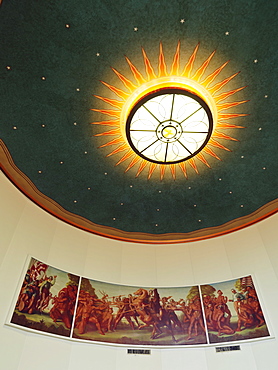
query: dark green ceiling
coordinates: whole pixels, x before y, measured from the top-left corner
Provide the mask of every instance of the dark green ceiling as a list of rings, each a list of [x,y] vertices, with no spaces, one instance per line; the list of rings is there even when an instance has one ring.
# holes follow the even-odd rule
[[[278,132],[277,85],[277,1],[170,0],[124,0],[55,0],[41,1],[3,0],[0,13],[1,54],[0,58],[1,108],[1,137],[10,152],[17,167],[26,174],[40,191],[57,202],[65,209],[98,224],[123,230],[156,234],[167,233],[185,233],[204,228],[216,226],[252,213],[277,197],[277,136]],[[105,118],[89,109],[107,107],[92,94],[114,97],[98,80],[102,80],[123,88],[110,67],[114,67],[132,79],[124,58],[126,54],[143,74],[144,68],[140,47],[144,47],[155,69],[157,65],[159,44],[162,40],[167,66],[171,63],[178,40],[181,40],[181,64],[185,64],[199,41],[200,45],[196,66],[200,65],[213,50],[218,49],[210,67],[214,69],[230,59],[222,78],[241,71],[227,89],[248,85],[246,89],[237,94],[236,100],[247,99],[251,101],[232,111],[250,114],[230,122],[247,128],[224,131],[240,141],[220,141],[233,151],[217,151],[222,160],[209,159],[212,169],[199,164],[200,176],[191,171],[187,180],[180,173],[176,180],[159,180],[155,174],[149,181],[144,171],[137,179],[132,172],[124,173],[127,163],[114,167],[119,157],[105,157],[111,149],[97,149],[105,140],[92,136],[101,131],[99,127],[89,123]]]

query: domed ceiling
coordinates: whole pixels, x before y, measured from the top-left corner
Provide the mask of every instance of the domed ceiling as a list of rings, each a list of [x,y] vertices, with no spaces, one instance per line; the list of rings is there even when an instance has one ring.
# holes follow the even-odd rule
[[[277,79],[277,49],[276,45],[277,1],[193,1],[181,0],[139,1],[85,0],[37,1],[3,0],[0,8],[1,54],[0,74],[1,84],[1,165],[5,174],[23,193],[48,212],[73,225],[96,234],[128,241],[152,243],[168,243],[199,240],[227,233],[249,225],[270,215],[277,211]]]

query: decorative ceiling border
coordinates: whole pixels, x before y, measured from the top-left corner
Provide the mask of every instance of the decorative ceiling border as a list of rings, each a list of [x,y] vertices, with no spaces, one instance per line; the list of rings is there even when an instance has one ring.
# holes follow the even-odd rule
[[[25,195],[36,204],[52,215],[65,222],[73,226],[97,235],[122,241],[139,243],[156,244],[169,244],[191,242],[203,240],[227,234],[244,228],[254,224],[278,212],[278,199],[271,201],[250,214],[233,220],[219,226],[207,228],[186,233],[151,234],[138,232],[129,232],[111,227],[96,224],[83,217],[79,216],[68,211],[56,202],[39,191],[29,178],[16,166],[8,149],[0,138],[0,158],[1,168],[10,181]]]

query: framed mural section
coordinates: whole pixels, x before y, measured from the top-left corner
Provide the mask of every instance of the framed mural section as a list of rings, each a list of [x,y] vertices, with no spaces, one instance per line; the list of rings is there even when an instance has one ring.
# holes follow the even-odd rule
[[[58,336],[77,341],[129,346],[156,346],[160,347],[201,346],[268,338],[272,337],[265,319],[255,286],[251,275],[222,282],[191,286],[173,287],[153,287],[121,285],[103,282],[72,274],[49,265],[35,258],[31,257],[26,265],[19,287],[6,324],[27,330]]]
[[[250,275],[245,277],[218,283],[206,285],[201,285],[202,300],[204,306],[205,318],[209,339],[209,343],[216,344],[224,342],[240,341],[245,340],[269,337],[270,335],[261,306],[254,284],[252,277]]]
[[[85,340],[131,345],[167,345],[206,344],[207,342],[200,296],[198,286],[171,288],[138,287],[112,284],[82,278],[80,289],[73,333],[73,338]],[[195,317],[194,322],[190,320],[188,313],[190,310]],[[187,306],[186,301],[192,302]]]
[[[42,332],[66,337],[70,337],[74,314],[80,277],[55,268],[44,263],[34,258],[31,258],[24,276],[12,315],[9,323],[22,327]]]

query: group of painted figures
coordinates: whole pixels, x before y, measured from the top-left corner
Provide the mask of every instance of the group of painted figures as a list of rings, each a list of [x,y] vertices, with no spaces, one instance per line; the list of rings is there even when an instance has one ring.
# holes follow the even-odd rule
[[[176,342],[174,331],[177,330],[184,335],[185,322],[187,323],[188,341],[199,334],[205,334],[205,329],[203,321],[201,302],[198,294],[187,303],[182,299],[176,301],[170,296],[161,298],[156,288],[152,290],[148,290],[141,288],[135,292],[126,296],[109,297],[103,291],[101,299],[94,297],[87,292],[82,290],[80,292],[75,322],[75,326],[79,334],[83,334],[92,329],[89,328],[90,324],[94,324],[100,334],[104,335],[108,332],[116,331],[119,323],[124,319],[128,322],[132,330],[148,327],[152,327],[151,339],[157,339],[162,333],[162,328],[167,327],[171,335],[173,341]],[[175,311],[183,311],[182,319],[180,319]]]
[[[75,306],[78,287],[75,283],[72,282],[58,292],[57,296],[53,296],[50,290],[55,283],[57,276],[47,276],[44,270],[39,272],[36,268],[32,268],[27,271],[16,305],[16,309],[21,312],[31,314],[40,314],[50,306],[51,306],[49,313],[50,316],[54,322],[63,321],[66,327],[69,329],[71,328],[72,320],[74,313]]]
[[[163,327],[167,328],[174,342],[176,342],[175,334],[182,334],[188,341],[200,335],[205,336],[206,328],[203,320],[202,305],[198,289],[197,290],[190,294],[191,299],[175,301],[171,296],[161,298],[157,289],[148,290],[141,288],[132,294],[109,297],[105,292],[101,292],[102,298],[97,297],[93,290],[90,294],[87,290],[80,289],[75,318],[75,324],[76,332],[82,335],[89,331],[96,330],[102,335],[116,331],[119,324],[122,320],[128,323],[132,330],[148,327],[152,328],[151,339],[155,339],[161,336],[163,332]],[[222,291],[218,290],[216,296],[214,287],[208,286],[214,291],[209,294],[203,293],[203,306],[206,324],[208,332],[216,332],[219,337],[224,334],[231,335],[246,328],[253,328],[261,326],[265,323],[263,315],[255,289],[251,286],[247,286],[238,291],[231,289],[231,299],[223,295]],[[49,316],[54,322],[61,321],[70,329],[74,315],[77,293],[78,289],[77,284],[71,281],[54,296],[50,291],[56,281],[57,276],[46,276],[46,265],[40,273],[37,267],[28,270],[21,289],[16,306],[18,311],[30,314],[49,312]],[[228,305],[228,301],[232,302],[237,316],[237,322],[231,322],[232,315]]]
[[[220,290],[217,291],[217,296],[207,295],[203,295],[203,300],[206,323],[208,330],[217,332],[219,337],[222,334],[226,334],[231,335],[242,330],[262,326],[265,322],[261,307],[255,290],[252,286],[245,286],[239,293],[235,289],[231,289],[232,300],[227,297],[222,294],[224,293]],[[237,323],[235,328],[231,323],[232,314],[226,302],[233,302],[235,312],[237,315]]]

